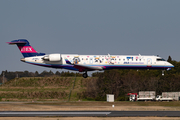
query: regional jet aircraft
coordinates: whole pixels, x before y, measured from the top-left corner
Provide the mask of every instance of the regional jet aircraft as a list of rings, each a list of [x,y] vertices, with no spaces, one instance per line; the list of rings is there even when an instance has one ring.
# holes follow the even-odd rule
[[[81,72],[85,72],[83,74],[84,79],[88,77],[87,71],[93,71],[97,70],[98,71],[114,69],[156,69],[169,70],[174,67],[173,65],[166,61],[162,58],[157,56],[149,56],[133,55],[109,55],[111,54],[103,55],[88,55],[68,54],[52,54],[38,53],[34,48],[30,46],[29,42],[25,39],[17,39],[19,40],[14,40],[10,42],[6,42],[11,45],[16,44],[24,57],[20,60],[22,61],[31,64],[41,66],[55,68],[60,68],[77,71]]]

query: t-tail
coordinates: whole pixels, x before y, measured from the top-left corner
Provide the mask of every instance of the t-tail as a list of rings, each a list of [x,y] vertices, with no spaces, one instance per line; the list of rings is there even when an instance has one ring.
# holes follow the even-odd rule
[[[16,44],[18,47],[20,51],[24,57],[25,58],[26,57],[41,56],[46,54],[44,53],[38,53],[30,44],[26,39],[17,39],[19,40],[14,40],[10,42],[6,42],[11,45],[12,45]]]

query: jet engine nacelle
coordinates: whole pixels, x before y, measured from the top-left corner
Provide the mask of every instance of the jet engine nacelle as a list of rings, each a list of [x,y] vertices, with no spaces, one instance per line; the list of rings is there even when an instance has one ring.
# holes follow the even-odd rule
[[[55,62],[61,61],[61,54],[51,54],[44,56],[43,59],[46,60],[50,61]]]

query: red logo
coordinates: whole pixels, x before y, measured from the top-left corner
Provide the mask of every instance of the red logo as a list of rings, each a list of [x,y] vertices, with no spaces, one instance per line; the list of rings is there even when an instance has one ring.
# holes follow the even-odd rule
[[[32,48],[28,47],[25,47],[21,48],[21,51],[25,51],[28,52],[32,51]]]
[[[19,49],[21,52],[22,53],[38,53],[30,46],[23,46],[25,47],[20,46]]]

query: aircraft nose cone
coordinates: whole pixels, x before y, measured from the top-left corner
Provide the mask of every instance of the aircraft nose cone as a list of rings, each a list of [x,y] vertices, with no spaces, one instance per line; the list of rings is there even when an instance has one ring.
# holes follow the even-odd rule
[[[170,68],[174,68],[174,65],[170,63],[169,62]]]
[[[22,58],[21,61],[24,62],[25,62],[25,58]]]
[[[173,66],[174,68],[174,65],[170,64],[172,68]]]

